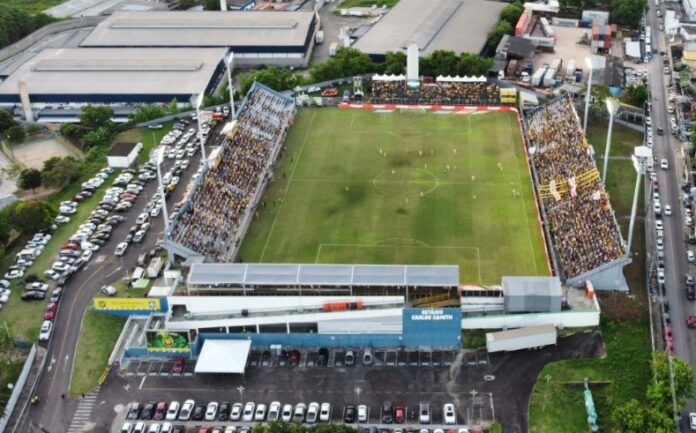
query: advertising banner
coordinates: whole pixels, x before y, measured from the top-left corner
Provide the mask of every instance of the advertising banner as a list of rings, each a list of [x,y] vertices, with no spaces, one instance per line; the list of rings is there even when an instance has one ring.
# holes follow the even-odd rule
[[[107,310],[130,311],[161,311],[160,299],[154,298],[95,298],[93,302],[94,308],[97,310]]]
[[[405,347],[432,348],[459,348],[461,345],[461,309],[457,308],[405,308],[403,311],[403,342]]]

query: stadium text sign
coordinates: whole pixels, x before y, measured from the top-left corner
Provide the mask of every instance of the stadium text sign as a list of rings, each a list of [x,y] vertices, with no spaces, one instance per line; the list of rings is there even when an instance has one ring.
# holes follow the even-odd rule
[[[416,321],[450,321],[454,319],[454,315],[450,313],[445,313],[444,309],[423,309],[418,313],[411,315],[411,320]]]

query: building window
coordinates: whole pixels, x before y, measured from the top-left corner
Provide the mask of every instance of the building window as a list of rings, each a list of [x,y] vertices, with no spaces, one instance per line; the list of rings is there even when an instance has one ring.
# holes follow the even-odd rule
[[[290,333],[318,333],[318,327],[317,323],[290,323]]]

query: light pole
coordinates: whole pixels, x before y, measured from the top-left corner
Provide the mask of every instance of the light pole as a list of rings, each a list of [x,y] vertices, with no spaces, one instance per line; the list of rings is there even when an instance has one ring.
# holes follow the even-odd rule
[[[609,125],[607,134],[607,138],[605,152],[603,164],[602,176],[602,180],[606,187],[607,181],[607,170],[610,151],[614,117],[618,110],[620,106],[619,100],[612,97],[608,97],[605,102],[610,116],[609,121]]]
[[[207,159],[205,149],[205,145],[203,136],[202,132],[201,115],[200,110],[203,100],[203,94],[194,94],[191,98],[191,103],[195,108],[196,112],[197,124],[197,135],[200,143],[201,149],[201,164],[205,163]]]
[[[162,146],[158,146],[151,154],[151,160],[155,160],[156,169],[158,180],[158,188],[160,195],[161,206],[164,223],[164,236],[166,236],[167,230],[169,227],[169,218],[161,172],[161,165],[164,160],[164,149]],[[170,267],[173,263],[173,258],[171,252],[167,250],[167,260]]]
[[[591,95],[592,78],[593,66],[591,57],[586,57],[585,62],[589,70],[588,84],[586,96],[585,110],[584,115],[583,128],[583,132],[586,136],[587,130],[587,125],[590,99]]]
[[[631,158],[634,168],[636,171],[636,181],[634,193],[630,220],[626,253],[630,258],[631,243],[632,245],[633,230],[636,217],[638,199],[638,195],[640,190],[640,177],[646,173],[648,165],[651,164],[652,158],[652,150],[646,146],[640,146],[635,148],[634,149],[634,153]]]
[[[232,70],[234,66],[233,57],[234,56],[233,52],[230,52],[226,59],[227,65],[227,72],[228,84],[230,95],[230,110],[231,118],[233,121],[236,117],[234,101],[234,90],[232,80]]]

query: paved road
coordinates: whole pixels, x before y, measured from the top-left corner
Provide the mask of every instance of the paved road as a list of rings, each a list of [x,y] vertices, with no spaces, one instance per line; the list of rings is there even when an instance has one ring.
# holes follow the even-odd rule
[[[37,407],[30,406],[25,417],[19,423],[18,432],[34,432],[36,426],[42,426],[52,433],[57,432],[67,432],[81,398],[62,400],[61,394],[67,394],[74,357],[80,330],[80,324],[85,310],[91,306],[93,297],[101,286],[112,282],[120,278],[129,270],[135,267],[140,253],[150,250],[161,237],[164,229],[163,216],[154,219],[150,230],[141,244],[131,244],[125,256],[118,258],[113,253],[116,245],[125,238],[138,215],[157,190],[157,180],[148,183],[131,210],[125,214],[126,220],[115,228],[108,243],[98,251],[90,263],[67,282],[60,306],[52,337],[48,347],[46,368],[38,383],[36,393],[42,401]],[[171,213],[172,206],[179,201],[200,163],[200,151],[191,160],[189,167],[182,175],[179,185],[166,201]],[[173,165],[173,160],[165,159],[163,174]],[[103,195],[104,187],[97,192]],[[210,150],[206,149],[208,155]]]
[[[688,315],[696,314],[696,303],[686,300],[684,286],[684,275],[691,270],[686,258],[686,228],[683,224],[684,208],[679,199],[681,195],[680,185],[685,181],[683,174],[684,161],[679,155],[680,145],[678,138],[670,134],[670,124],[667,106],[668,94],[666,88],[669,83],[669,77],[663,73],[662,57],[655,54],[649,65],[650,87],[652,95],[652,110],[653,130],[660,126],[666,131],[664,136],[653,135],[654,143],[653,151],[658,159],[668,158],[670,170],[657,170],[662,206],[669,203],[673,209],[672,216],[663,216],[665,231],[666,293],[665,300],[669,302],[671,324],[673,328],[675,352],[696,370],[696,333],[686,327],[685,320]],[[668,48],[659,29],[660,20],[656,16],[654,3],[650,0],[647,20],[658,40],[658,50],[667,52]],[[648,236],[648,264],[654,255],[653,249],[655,233],[653,229],[652,235]],[[696,402],[691,401],[682,418],[687,420],[686,413],[696,409]],[[654,214],[649,207],[650,224],[654,228]],[[663,338],[660,334],[657,338]]]

